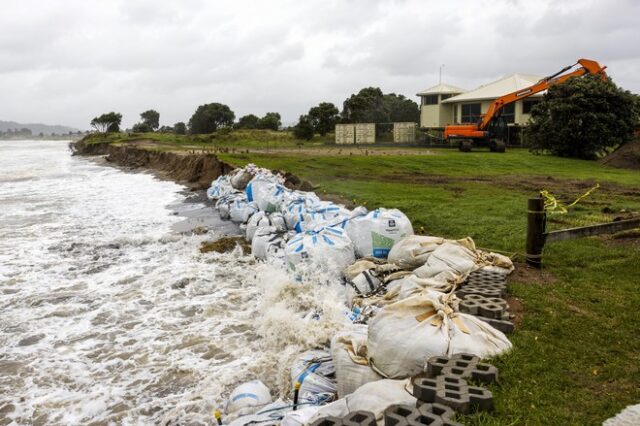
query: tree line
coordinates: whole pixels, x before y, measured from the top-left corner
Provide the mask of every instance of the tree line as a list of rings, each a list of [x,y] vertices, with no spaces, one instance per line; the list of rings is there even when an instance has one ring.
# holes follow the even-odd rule
[[[297,123],[292,129],[296,138],[310,140],[316,133],[323,136],[332,131],[337,123],[385,123],[399,121],[417,122],[419,118],[419,108],[417,103],[403,96],[392,93],[384,94],[380,88],[367,87],[352,95],[343,102],[342,112],[332,102],[321,102],[317,106],[311,107],[307,113],[300,116]],[[262,118],[252,114],[245,115],[236,120],[235,114],[228,105],[213,102],[199,106],[187,122],[178,122],[171,126],[160,126],[160,115],[158,111],[151,109],[141,113],[139,122],[133,125],[131,131],[136,133],[155,132],[182,134],[210,134],[221,128],[280,130],[282,126],[281,115],[277,112],[267,112]],[[122,120],[122,113],[110,112],[94,117],[90,123],[92,128],[99,133],[119,132]]]

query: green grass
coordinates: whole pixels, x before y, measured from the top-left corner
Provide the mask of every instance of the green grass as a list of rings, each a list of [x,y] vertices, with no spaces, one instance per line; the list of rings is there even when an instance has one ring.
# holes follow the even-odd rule
[[[465,416],[462,422],[473,425],[578,425],[599,424],[626,406],[640,402],[640,320],[636,310],[640,303],[640,246],[634,241],[618,244],[602,237],[549,244],[545,250],[545,270],[556,278],[554,283],[544,283],[535,273],[522,281],[510,284],[509,292],[524,302],[524,319],[517,331],[509,336],[515,347],[513,352],[495,361],[501,376],[499,385],[493,386],[496,413]],[[640,172],[605,167],[592,162],[533,155],[524,150],[510,150],[505,155],[477,152],[466,154],[448,150],[436,150],[436,155],[410,156],[357,156],[345,157],[274,153],[222,154],[220,158],[237,165],[253,162],[262,166],[290,171],[319,185],[318,192],[331,192],[372,207],[381,206],[400,208],[411,218],[415,228],[429,234],[455,238],[471,235],[479,246],[514,253],[523,253],[526,224],[526,199],[536,195],[536,191],[515,183],[522,181],[552,181],[556,196],[569,200],[596,182],[603,186],[568,214],[552,216],[550,224],[551,229],[611,220],[618,214],[602,211],[640,211],[640,202],[637,191],[640,186]],[[479,176],[492,176],[492,181],[455,180]]]
[[[267,135],[249,132],[233,140],[222,138],[206,142],[155,134],[140,137],[159,141],[157,145],[148,149],[179,150],[190,149],[193,144],[204,147],[233,147],[235,151],[219,152],[220,159],[239,166],[252,162],[264,167],[289,171],[318,185],[317,192],[336,194],[372,208],[380,206],[400,208],[410,217],[416,231],[450,238],[473,237],[479,247],[514,253],[519,260],[524,249],[527,198],[535,196],[540,189],[549,189],[561,200],[570,201],[597,182],[603,186],[565,215],[552,215],[548,224],[551,230],[612,220],[625,211],[640,211],[640,172],[606,167],[593,162],[532,155],[526,150],[509,149],[504,155],[485,152],[460,153],[454,150],[436,149],[433,155],[412,155],[416,150],[372,147],[352,155],[336,155],[335,149],[330,153],[321,141],[313,141],[297,153],[290,150],[296,143],[286,134],[270,142],[271,152],[264,151]],[[640,305],[640,242],[632,239],[623,241],[595,237],[547,245],[544,252],[545,272],[555,279],[549,283],[538,273],[526,274],[509,285],[509,293],[523,302],[524,320],[510,338],[514,345],[514,351],[494,361],[500,370],[500,384],[491,386],[497,407],[494,413],[465,416],[461,422],[473,425],[596,425],[628,405],[640,403],[640,317],[637,313]],[[113,143],[122,143],[128,139],[114,136]]]

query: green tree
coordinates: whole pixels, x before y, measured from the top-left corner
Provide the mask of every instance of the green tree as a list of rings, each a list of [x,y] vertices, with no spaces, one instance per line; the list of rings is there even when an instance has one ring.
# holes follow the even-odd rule
[[[153,130],[157,130],[159,126],[159,122],[160,114],[156,111],[152,109],[144,112],[140,114],[141,120],[142,118],[142,123],[146,124],[148,126]]]
[[[121,123],[122,119],[122,114],[113,112],[109,112],[93,118],[90,124],[94,129],[100,133],[115,132],[119,132],[119,127]]]
[[[384,95],[383,102],[388,115],[388,122],[419,122],[420,112],[418,104],[412,100],[408,99],[403,95],[397,95],[393,93]]]
[[[231,109],[226,105],[218,103],[211,103],[199,106],[189,121],[189,129],[192,134],[198,134],[213,133],[220,127],[231,126],[235,120],[235,115]]]
[[[275,112],[267,112],[264,116],[259,119],[257,124],[257,128],[262,129],[268,129],[276,131],[281,127],[281,117],[279,113]]]
[[[259,119],[256,115],[252,114],[247,114],[249,115],[242,116],[234,126],[235,128],[240,129],[254,129],[258,128],[258,125]]]
[[[334,129],[336,123],[339,121],[340,117],[338,108],[332,103],[322,102],[318,106],[312,107],[309,111],[308,115],[312,122],[315,132],[316,132],[323,136]]]
[[[133,125],[132,130],[132,132],[137,133],[144,133],[153,132],[153,130],[150,125],[145,122],[140,122],[142,123],[137,123]]]
[[[301,115],[297,124],[294,128],[293,131],[295,138],[299,139],[310,140],[314,137],[314,128],[313,123],[311,119],[308,115]]]
[[[384,96],[380,88],[368,87],[360,90],[357,94],[353,94],[343,102],[342,120],[348,123],[380,123],[388,121],[388,116],[384,102]]]
[[[178,122],[174,124],[174,130],[175,134],[181,135],[185,135],[186,133],[187,128],[185,123],[183,122]]]
[[[603,80],[598,76],[593,75],[580,78],[572,78],[563,83],[551,86],[541,101],[533,109],[527,133],[532,152],[548,152],[560,156],[594,160],[612,148],[630,141],[633,137],[634,128],[638,121],[640,110],[636,96],[620,88],[609,79]]]

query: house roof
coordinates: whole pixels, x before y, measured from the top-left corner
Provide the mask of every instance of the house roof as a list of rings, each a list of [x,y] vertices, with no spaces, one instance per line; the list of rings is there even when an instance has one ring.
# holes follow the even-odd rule
[[[472,101],[494,99],[512,92],[526,88],[538,82],[542,77],[533,75],[521,74],[514,74],[512,75],[479,87],[475,89],[444,100],[442,103],[454,103],[464,101]],[[542,96],[542,92],[532,96]]]
[[[466,92],[466,90],[452,85],[444,84],[439,84],[426,89],[416,94],[416,96],[421,96],[435,94],[451,94],[453,93],[458,94]]]

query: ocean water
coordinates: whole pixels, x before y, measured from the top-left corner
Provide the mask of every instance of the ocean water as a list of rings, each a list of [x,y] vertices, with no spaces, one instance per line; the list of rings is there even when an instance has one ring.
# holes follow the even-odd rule
[[[291,280],[282,264],[261,263],[238,250],[229,254],[200,254],[199,244],[220,235],[237,232],[235,227],[220,222],[211,207],[196,201],[182,186],[142,173],[133,173],[100,164],[91,159],[71,156],[65,141],[0,141],[0,425],[9,424],[214,424],[213,409],[223,410],[226,398],[235,385],[257,378],[268,384],[274,397],[288,397],[292,387],[287,374],[293,358],[304,350],[323,345],[345,322],[342,287],[321,277],[302,283]],[[199,219],[214,229],[205,236],[185,232],[185,216]]]

